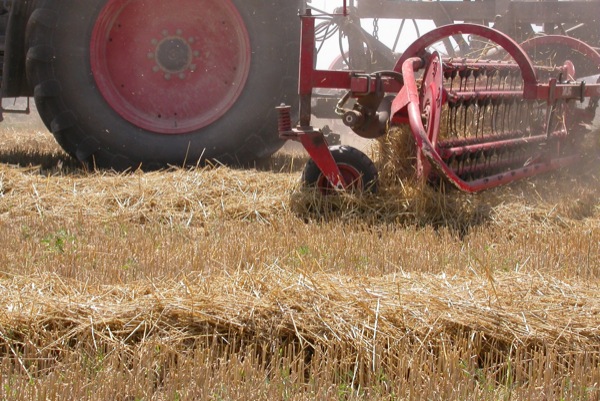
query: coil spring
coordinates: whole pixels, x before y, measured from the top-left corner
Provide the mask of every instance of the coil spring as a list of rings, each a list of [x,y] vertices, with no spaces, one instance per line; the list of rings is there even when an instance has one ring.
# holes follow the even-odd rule
[[[289,132],[292,131],[291,112],[291,106],[283,104],[276,108],[279,114],[278,117],[278,131],[281,133]]]

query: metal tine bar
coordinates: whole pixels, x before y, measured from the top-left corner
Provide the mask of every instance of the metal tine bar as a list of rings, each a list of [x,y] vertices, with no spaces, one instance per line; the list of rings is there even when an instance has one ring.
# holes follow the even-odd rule
[[[447,127],[446,131],[448,136],[454,136],[455,131],[454,128],[453,122],[456,116],[456,107],[452,106],[453,105],[448,105],[447,120]]]
[[[475,136],[478,137],[483,136],[485,132],[485,128],[482,123],[483,117],[485,113],[485,98],[479,98],[476,102],[476,108],[477,112],[476,121],[476,125]]]
[[[523,106],[525,106],[523,101],[524,100],[520,99],[516,102],[516,108],[515,113],[514,124],[512,125],[520,127],[523,126],[524,121]]]
[[[499,99],[513,99],[522,98],[522,91],[499,91],[491,90],[493,91],[461,92],[447,92],[448,98],[449,103],[455,102],[459,100],[466,102],[477,100],[482,98]]]
[[[467,116],[469,104],[468,102],[463,102],[463,105],[464,111],[462,125],[463,123],[463,131],[462,131],[464,136],[467,136]]]
[[[440,156],[445,159],[458,158],[491,151],[498,149],[509,150],[513,153],[518,150],[524,147],[538,145],[544,143],[549,139],[545,134],[528,137],[520,137],[493,142],[484,142],[465,146],[440,149]],[[551,138],[560,138],[565,135],[564,131],[558,130],[551,133]]]
[[[497,129],[502,133],[506,132],[505,128],[506,114],[507,106],[506,108],[506,103],[505,101],[501,99],[499,103],[499,113],[497,123]]]
[[[516,109],[518,109],[514,106],[517,104],[516,99],[510,99],[508,103],[508,108],[506,120],[509,132],[515,130],[516,122],[515,123],[516,118],[512,118],[515,117]]]
[[[486,122],[487,122],[485,118],[489,111],[490,110],[491,100],[490,98],[485,98],[483,101],[483,110],[484,108],[482,119],[482,137],[483,137],[485,133],[484,132]]]
[[[460,176],[464,179],[467,176],[472,179],[482,178],[487,176],[491,176],[503,172],[516,168],[523,167],[531,160],[541,156],[539,155],[530,155],[526,153],[521,155],[518,157],[513,157],[512,159],[499,161],[490,166],[484,162],[475,164],[468,167],[464,167],[460,170],[455,170],[456,174]]]
[[[454,115],[453,128],[452,126],[454,136],[459,137],[460,131],[458,128],[459,124],[460,124],[459,119],[460,121],[460,110],[462,110],[462,108],[457,105],[458,106],[454,108]]]
[[[517,102],[516,98],[506,99],[505,105],[504,122],[504,128],[506,132],[516,131],[515,125],[516,115],[516,108],[514,107]]]
[[[491,134],[478,138],[474,137],[464,138],[457,138],[442,140],[438,142],[438,146],[442,152],[446,149],[464,147],[490,142],[497,142],[504,141],[526,137],[531,136],[529,130],[516,130],[518,131],[506,133],[502,135]]]

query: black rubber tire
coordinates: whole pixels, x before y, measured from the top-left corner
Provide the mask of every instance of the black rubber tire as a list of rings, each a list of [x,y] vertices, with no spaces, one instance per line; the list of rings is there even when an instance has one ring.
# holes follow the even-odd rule
[[[376,167],[369,157],[359,150],[350,146],[343,145],[329,147],[330,151],[337,165],[341,169],[354,170],[349,174],[354,181],[350,185],[351,191],[376,193],[378,184],[378,172]],[[305,166],[302,176],[303,184],[308,187],[317,187],[322,194],[326,195],[332,193],[332,188],[329,183],[324,177],[321,171],[311,158]],[[348,178],[342,170],[342,175]]]
[[[231,165],[246,165],[272,154],[283,144],[277,134],[277,119],[275,107],[283,102],[294,105],[297,101],[297,82],[299,38],[300,34],[297,1],[232,0],[245,22],[251,43],[252,59],[247,82],[239,98],[225,115],[206,127],[193,132],[174,135],[158,134],[138,127],[123,118],[111,108],[97,88],[90,68],[90,41],[95,22],[107,0],[39,0],[38,6],[29,19],[27,29],[27,74],[41,118],[63,148],[71,155],[83,162],[97,167],[121,170],[134,167],[159,168],[169,165],[195,165],[200,161],[212,160]]]

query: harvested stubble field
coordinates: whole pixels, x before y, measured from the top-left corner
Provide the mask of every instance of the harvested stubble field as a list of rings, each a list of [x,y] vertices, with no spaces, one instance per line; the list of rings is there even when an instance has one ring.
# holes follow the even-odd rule
[[[106,400],[257,400],[352,399],[515,400],[594,399],[600,398],[600,153],[597,145],[579,167],[476,195],[466,195],[393,180],[386,174],[380,195],[365,197],[345,195],[322,200],[298,186],[302,158],[283,154],[273,158],[270,169],[244,170],[218,168],[121,173],[83,171],[65,156],[42,129],[17,120],[3,127],[0,136],[0,349],[0,398],[31,400],[75,399]]]

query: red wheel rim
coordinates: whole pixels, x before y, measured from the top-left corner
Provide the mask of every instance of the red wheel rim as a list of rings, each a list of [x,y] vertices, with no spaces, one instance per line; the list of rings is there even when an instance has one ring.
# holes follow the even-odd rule
[[[98,88],[109,105],[124,119],[141,128],[163,134],[178,134],[190,132],[207,126],[222,116],[231,108],[242,92],[249,73],[251,58],[250,39],[242,18],[236,8],[230,0],[203,2],[195,0],[177,0],[176,3],[160,0],[109,0],[99,15],[93,30],[90,48],[91,69]]]
[[[337,163],[338,167],[341,174],[344,180],[344,182],[348,184],[347,190],[362,190],[363,186],[362,182],[363,182],[361,173],[354,167],[348,164],[342,163]],[[321,174],[318,179],[317,184],[317,188],[324,194],[331,193],[334,189],[331,184],[323,174]]]

